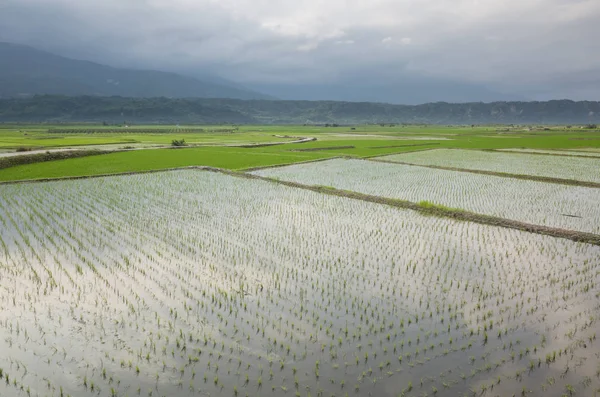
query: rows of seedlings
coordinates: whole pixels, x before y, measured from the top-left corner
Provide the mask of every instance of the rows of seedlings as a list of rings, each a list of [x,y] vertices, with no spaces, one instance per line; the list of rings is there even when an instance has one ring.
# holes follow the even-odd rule
[[[381,395],[505,395],[533,393],[592,395],[600,387],[596,333],[599,313],[600,247],[511,230],[426,216],[410,211],[210,172],[188,171],[4,186],[0,192],[0,338],[0,395],[17,396],[241,396],[278,396],[284,394],[307,396]]]
[[[589,182],[600,183],[600,174],[598,170],[600,166],[600,158],[591,158],[560,156],[542,156],[530,153],[530,154],[509,152],[445,149],[434,150],[386,156],[379,158],[390,161],[397,161],[420,165],[427,165],[468,169],[551,178],[558,178]]]
[[[443,206],[539,225],[600,234],[600,189],[540,182],[406,165],[356,160],[333,159],[325,162],[300,164],[256,171],[256,175],[304,184],[327,186],[372,195],[405,200],[417,203],[424,201]]]

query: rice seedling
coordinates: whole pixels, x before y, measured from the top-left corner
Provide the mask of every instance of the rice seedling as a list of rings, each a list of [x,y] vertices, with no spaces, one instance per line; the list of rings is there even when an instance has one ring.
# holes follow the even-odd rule
[[[0,312],[1,395],[25,394],[60,395],[80,396],[141,394],[193,396],[205,391],[213,395],[277,395],[289,390],[341,396],[347,389],[384,396],[399,385],[413,392],[459,396],[472,388],[505,395],[519,394],[521,387],[540,391],[539,380],[560,372],[553,384],[543,383],[550,395],[565,393],[567,383],[579,391],[597,389],[596,367],[584,372],[572,357],[594,358],[597,350],[594,334],[599,316],[600,247],[525,232],[419,215],[410,211],[211,172],[191,171],[6,186],[0,192],[0,304],[11,309]],[[60,367],[80,380],[75,382],[51,369]]]
[[[386,160],[396,160],[409,163],[423,165],[431,165],[509,173],[546,177],[557,177],[567,179],[596,182],[600,182],[600,177],[596,172],[600,159],[568,157],[541,156],[530,154],[520,154],[504,152],[497,152],[466,150],[457,150],[439,149],[424,152],[385,156]]]
[[[312,185],[327,184],[339,189],[354,191],[366,194],[404,200],[434,207],[457,208],[481,214],[541,225],[600,234],[600,210],[596,204],[600,199],[600,189],[554,184],[445,170],[433,169],[403,165],[356,160],[335,159],[320,163],[299,164],[286,167],[256,171],[257,175]]]

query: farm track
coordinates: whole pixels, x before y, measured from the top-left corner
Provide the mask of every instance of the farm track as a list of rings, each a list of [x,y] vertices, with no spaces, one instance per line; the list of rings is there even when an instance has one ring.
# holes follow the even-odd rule
[[[291,187],[312,191],[329,195],[348,198],[416,211],[425,215],[441,217],[512,229],[584,243],[600,246],[600,235],[592,233],[582,232],[527,223],[494,216],[486,215],[463,210],[437,206],[431,207],[423,206],[414,202],[366,194],[324,186],[310,185],[264,177],[246,172],[257,169],[250,169],[242,171],[235,171],[205,166],[192,166],[186,167],[144,171],[87,176],[0,182],[0,185],[32,183],[100,178],[114,176],[120,176],[157,173],[185,170],[193,170],[208,171],[247,179],[260,180]],[[260,167],[259,169],[281,167],[286,165],[276,165],[267,167]],[[330,159],[318,159],[309,162],[325,161]]]
[[[313,137],[298,137],[299,139],[293,141],[275,142],[248,144],[224,145],[222,146],[229,147],[251,148],[277,146],[292,144],[297,144],[310,142],[317,141],[317,138]]]
[[[383,163],[394,164],[398,164],[410,166],[452,171],[472,173],[476,174],[496,176],[500,177],[534,181],[548,183],[559,184],[571,186],[577,186],[593,188],[600,188],[600,183],[588,181],[584,181],[568,179],[539,176],[520,174],[516,174],[482,170],[453,167],[430,165],[423,165],[399,161],[385,160],[378,158],[369,158],[365,160]],[[411,154],[415,152],[407,152]],[[572,156],[576,158],[580,156]]]
[[[308,152],[325,151],[332,150],[349,149],[353,149],[356,147],[352,145],[346,145],[344,146],[338,146],[320,147],[316,148],[296,149],[290,149],[290,151],[297,152]]]
[[[423,144],[415,144],[395,145],[379,146],[367,147],[370,149],[374,149],[391,148],[395,148],[402,147],[400,148],[411,147],[431,146],[441,145],[439,144],[441,143],[427,143]]]
[[[121,150],[108,151],[88,149],[89,150],[69,149],[59,149],[61,150],[37,151],[33,153],[25,152],[14,154],[12,153],[8,156],[0,156],[0,169],[5,169],[21,165],[25,165],[51,161],[102,155],[112,153],[120,152]]]

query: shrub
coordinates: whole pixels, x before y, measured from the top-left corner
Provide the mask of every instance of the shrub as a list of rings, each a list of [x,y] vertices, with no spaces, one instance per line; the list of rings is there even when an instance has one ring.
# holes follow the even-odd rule
[[[16,149],[16,152],[28,152],[33,150],[32,148],[28,147],[21,146]]]
[[[171,144],[172,144],[173,147],[178,147],[187,146],[187,142],[186,144],[185,139],[178,140],[174,139]]]

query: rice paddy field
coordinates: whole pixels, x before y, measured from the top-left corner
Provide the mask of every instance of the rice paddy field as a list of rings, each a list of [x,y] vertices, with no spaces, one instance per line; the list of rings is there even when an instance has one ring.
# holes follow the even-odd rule
[[[571,186],[454,171],[427,168],[407,165],[348,159],[335,159],[323,162],[302,164],[256,171],[257,175],[311,185],[329,186],[339,189],[416,202],[427,201],[448,207],[535,224],[600,234],[600,189],[576,186]]]
[[[556,155],[578,156],[587,157],[600,157],[600,152],[589,151],[579,150],[581,151],[571,150],[570,151],[564,150],[553,150],[531,149],[500,149],[500,151],[508,152],[523,153],[543,154]]]
[[[543,177],[552,177],[600,183],[600,159],[591,158],[569,157],[562,158],[558,162],[557,157],[549,156],[541,156],[523,153],[495,152],[472,150],[458,150],[440,149],[406,154],[385,156],[384,159],[391,161],[399,161],[419,165],[427,165],[458,168],[481,170],[495,172],[536,176]]]
[[[600,159],[570,156],[566,153],[595,153],[593,133],[575,132],[568,136],[558,127],[546,133],[504,133],[496,127],[356,126],[324,130],[313,126],[246,126],[219,141],[220,127],[188,128],[199,147],[132,151],[14,166],[0,170],[0,363],[0,397],[337,396],[600,396],[600,187],[594,187],[600,173]],[[100,128],[73,126],[49,132],[37,126],[21,126],[19,132],[38,139],[48,133],[89,145],[80,129],[99,141],[130,139]],[[156,131],[148,126],[135,140],[168,141],[173,135],[150,138]],[[275,146],[231,147],[243,142],[279,143]],[[313,137],[315,142],[291,143],[299,137]],[[476,170],[489,170],[503,175],[481,174]],[[24,139],[13,131],[8,139]]]
[[[597,382],[597,350],[595,346],[598,310],[600,247],[486,226],[442,219],[344,198],[334,198],[274,184],[204,171],[193,170],[141,175],[4,187],[1,204],[2,272],[2,342],[3,393],[43,395],[229,395],[237,394],[364,395],[431,394],[460,395],[471,391],[507,395],[531,389],[560,392],[572,388],[589,391]]]

